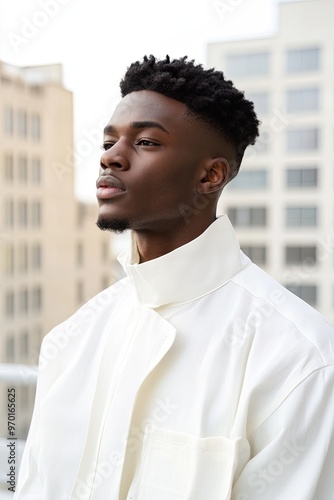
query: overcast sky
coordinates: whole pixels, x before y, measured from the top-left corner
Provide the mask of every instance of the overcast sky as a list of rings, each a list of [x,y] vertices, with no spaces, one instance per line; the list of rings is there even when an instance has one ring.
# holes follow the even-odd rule
[[[96,129],[101,129],[110,116],[112,109],[119,97],[118,83],[130,63],[152,53],[160,58],[168,54],[172,57],[188,56],[206,66],[206,46],[208,42],[257,36],[267,36],[276,30],[278,0],[95,0],[91,1],[71,0],[0,0],[0,60],[16,65],[33,65],[55,63],[63,63],[65,87],[74,92],[75,147]],[[91,147],[85,152],[78,153],[76,190],[78,197],[93,200],[95,196],[95,180],[97,176],[100,151],[98,145],[91,142]]]

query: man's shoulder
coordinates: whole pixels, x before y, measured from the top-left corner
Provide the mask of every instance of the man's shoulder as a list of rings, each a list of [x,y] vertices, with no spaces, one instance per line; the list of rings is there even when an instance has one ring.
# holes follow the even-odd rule
[[[108,319],[112,317],[114,310],[119,308],[119,303],[124,301],[124,295],[130,300],[131,288],[129,288],[128,278],[123,278],[97,294],[89,300],[78,309],[69,317],[54,327],[44,338],[43,344],[46,344],[54,341],[55,338],[65,336],[72,339],[81,337],[87,334],[96,323],[105,323]]]
[[[131,287],[129,288],[128,279],[124,278],[106,289],[100,292],[82,306],[67,319],[54,327],[44,338],[41,347],[39,361],[39,369],[41,373],[45,368],[48,375],[48,383],[59,376],[65,368],[71,366],[80,354],[84,351],[92,352],[99,345],[103,343],[103,339],[109,332],[115,321],[115,315],[124,313],[125,296],[131,302]],[[124,305],[121,312],[120,303]]]
[[[285,330],[293,331],[301,337],[317,350],[323,359],[324,364],[330,364],[334,363],[334,328],[319,312],[294,294],[257,266],[252,263],[234,277],[232,281],[235,285],[241,289],[243,294],[251,305],[259,327],[268,331],[284,332]]]
[[[123,295],[129,293],[128,288],[129,282],[128,278],[123,278],[105,289],[101,291],[91,298],[78,309],[68,318],[57,326],[62,326],[74,321],[83,321],[86,323],[88,318],[96,317],[107,308],[110,312],[117,301],[123,298]]]

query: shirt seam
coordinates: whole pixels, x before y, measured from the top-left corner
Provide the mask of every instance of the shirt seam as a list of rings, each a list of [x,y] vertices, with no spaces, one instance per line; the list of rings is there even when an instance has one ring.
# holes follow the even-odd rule
[[[257,431],[270,417],[274,415],[274,414],[283,404],[300,385],[304,383],[315,373],[325,369],[328,368],[334,367],[334,363],[331,363],[314,369],[309,373],[301,380],[294,386],[291,389],[281,400],[275,407],[260,424],[255,427],[249,434],[247,439]]]
[[[322,367],[326,367],[328,362],[324,358],[318,347],[316,345],[310,338],[306,336],[291,318],[279,311],[275,305],[270,301],[264,297],[258,296],[253,293],[244,286],[238,283],[231,279],[234,285],[242,289],[254,298],[262,301],[268,304],[274,308],[277,314],[284,318],[292,324],[303,338],[309,342],[314,348],[318,354],[322,362]],[[283,286],[278,283],[284,290],[286,290]],[[332,326],[329,324],[330,328]]]

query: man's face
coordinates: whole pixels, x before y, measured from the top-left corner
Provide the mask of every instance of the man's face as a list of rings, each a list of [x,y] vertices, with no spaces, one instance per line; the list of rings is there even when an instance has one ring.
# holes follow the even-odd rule
[[[208,154],[205,137],[208,133],[206,127],[186,114],[187,107],[182,103],[155,92],[143,90],[129,94],[122,99],[105,130],[103,146],[105,150],[101,158],[100,176],[97,181],[97,196],[99,207],[98,226],[105,229],[123,230],[129,228],[136,230],[154,230],[163,231],[172,230],[181,224],[185,224],[180,207],[186,205],[192,208],[196,191],[196,187],[204,174],[203,163]]]

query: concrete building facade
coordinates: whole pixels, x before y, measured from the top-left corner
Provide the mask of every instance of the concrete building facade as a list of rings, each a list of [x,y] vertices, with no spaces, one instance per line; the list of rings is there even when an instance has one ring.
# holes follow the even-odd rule
[[[71,315],[79,306],[112,282],[112,266],[109,248],[111,235],[102,232],[96,227],[97,205],[89,205],[76,200],[74,194],[74,166],[69,151],[73,151],[73,94],[65,89],[62,82],[62,69],[60,65],[19,68],[0,62],[0,174],[1,204],[0,216],[0,363],[37,364],[42,338],[51,328]],[[35,387],[19,387],[18,392],[17,412],[18,418],[17,437],[25,437],[29,426]],[[1,422],[7,422],[1,415]],[[5,405],[0,405],[5,413]]]
[[[220,202],[220,210],[229,215],[237,233],[242,247],[247,254],[270,274],[321,312],[330,322],[334,324],[334,165],[333,148],[334,126],[334,32],[331,25],[334,15],[334,2],[330,0],[307,0],[279,4],[279,31],[270,38],[264,38],[213,43],[208,46],[208,66],[223,70],[227,79],[231,79],[240,90],[244,90],[247,98],[253,101],[258,115],[262,123],[260,136],[255,146],[250,147],[244,158],[239,174],[223,192]]]

